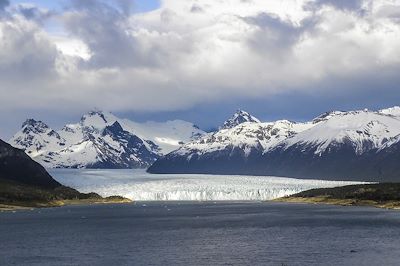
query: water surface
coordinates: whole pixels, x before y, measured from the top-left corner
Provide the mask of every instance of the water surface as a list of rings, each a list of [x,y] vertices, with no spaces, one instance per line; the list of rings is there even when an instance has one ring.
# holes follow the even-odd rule
[[[364,207],[345,207],[320,205],[244,202],[195,203],[157,202],[136,203],[138,204],[114,205],[74,206],[24,211],[0,213],[0,265],[399,265],[400,257],[400,212]]]

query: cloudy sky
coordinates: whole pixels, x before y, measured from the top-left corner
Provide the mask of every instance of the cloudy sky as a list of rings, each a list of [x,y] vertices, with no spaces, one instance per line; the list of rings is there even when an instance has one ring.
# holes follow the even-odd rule
[[[162,120],[180,118],[194,122],[205,129],[215,127],[238,108],[246,109],[262,120],[286,118],[294,120],[306,120],[324,111],[335,109],[347,110],[365,108],[376,109],[400,104],[400,0],[141,0],[67,0],[63,1],[43,0],[0,0],[0,137],[8,139],[27,117],[41,119],[56,128],[66,123],[78,120],[82,113],[94,108],[109,110],[121,116],[139,120]]]

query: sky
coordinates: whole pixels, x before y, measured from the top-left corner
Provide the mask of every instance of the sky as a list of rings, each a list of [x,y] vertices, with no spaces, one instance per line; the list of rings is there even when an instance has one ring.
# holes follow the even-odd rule
[[[285,118],[296,121],[305,121],[329,110],[379,109],[400,104],[400,0],[148,0],[0,0],[0,138],[9,139],[26,118],[40,119],[56,129],[67,123],[78,121],[82,114],[94,108],[112,112],[116,115],[138,121],[180,119],[190,121],[207,130],[217,127],[238,109],[245,109],[264,122]]]

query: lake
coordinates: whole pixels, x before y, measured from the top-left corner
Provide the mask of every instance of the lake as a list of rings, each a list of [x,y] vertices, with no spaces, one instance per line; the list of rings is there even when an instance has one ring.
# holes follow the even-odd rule
[[[366,207],[344,207],[336,206],[276,203],[245,202],[141,202],[136,204],[114,205],[72,206],[0,213],[0,265],[174,265],[399,265],[400,257],[400,212]]]

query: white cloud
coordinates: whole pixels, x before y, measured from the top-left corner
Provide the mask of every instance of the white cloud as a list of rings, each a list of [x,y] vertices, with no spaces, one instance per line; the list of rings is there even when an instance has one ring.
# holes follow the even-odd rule
[[[202,0],[164,0],[159,9],[146,13],[128,14],[129,7],[112,5],[98,1],[90,1],[90,8],[85,0],[75,0],[65,12],[51,15],[64,24],[64,32],[62,36],[47,32],[41,22],[12,12],[0,18],[0,68],[3,72],[0,76],[0,93],[7,96],[0,99],[1,110],[11,110],[15,108],[42,108],[44,104],[49,109],[72,108],[77,111],[95,106],[112,110],[180,110],[199,104],[241,97],[256,98],[294,91],[317,92],[333,88],[336,80],[340,80],[344,89],[349,90],[354,83],[362,83],[374,73],[378,75],[400,69],[400,28],[398,12],[400,1],[391,0],[346,2],[299,0],[276,1],[272,0]]]
[[[88,47],[82,40],[60,35],[59,36],[55,35],[56,36],[49,36],[52,41],[56,46],[59,51],[68,56],[76,57],[81,58],[85,60],[89,60],[92,56],[89,48]]]

